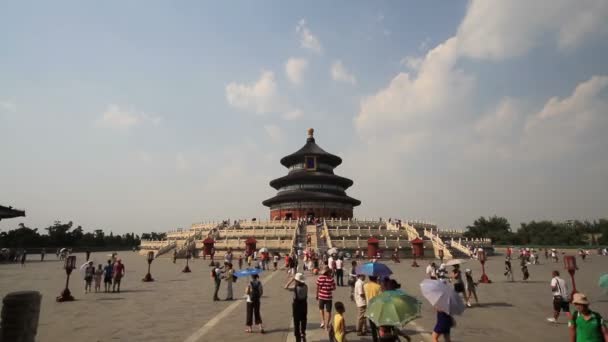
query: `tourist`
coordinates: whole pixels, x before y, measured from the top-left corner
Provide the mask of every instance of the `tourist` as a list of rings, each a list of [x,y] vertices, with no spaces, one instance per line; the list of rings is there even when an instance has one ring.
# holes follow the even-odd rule
[[[88,250],[87,249],[85,253],[86,257],[86,262],[87,262],[89,261],[91,252]]]
[[[247,257],[248,268],[249,267],[251,267],[253,260],[253,256],[250,252]]]
[[[356,305],[358,309],[357,332],[357,336],[363,336],[367,335],[367,326],[365,312],[366,314],[367,303],[365,295],[364,286],[365,275],[357,275],[357,279],[354,286],[354,300]]]
[[[293,298],[292,309],[294,329],[294,335],[297,342],[305,341],[307,321],[307,302],[308,288],[305,282],[304,274],[298,272],[294,277],[289,280],[284,288],[293,291]],[[293,287],[289,286],[295,282]]]
[[[273,265],[274,271],[277,271],[278,267],[279,257],[278,253],[275,253],[273,257]]]
[[[512,282],[514,281],[514,276],[513,274],[511,261],[509,257],[508,256],[505,260],[505,272],[504,274],[506,278]]]
[[[225,263],[232,263],[233,257],[232,248],[229,247],[227,252],[224,257]]]
[[[211,276],[214,281],[214,286],[215,284],[213,299],[214,301],[218,301],[220,300],[218,296],[219,289],[221,284],[221,275],[222,271],[219,265],[219,262],[215,262],[212,267],[212,269]]]
[[[42,248],[40,255],[41,253],[41,262],[43,262],[45,257],[46,252],[45,249],[46,248]]]
[[[462,273],[458,264],[457,264],[453,266],[452,274],[452,278],[454,282],[453,286],[456,293],[461,294],[462,294],[465,303],[467,302],[467,298],[465,290],[464,281],[463,283]]]
[[[394,326],[378,326],[379,342],[400,342],[399,336],[404,337],[407,341],[411,341],[411,338],[401,331],[398,327]]]
[[[451,329],[454,325],[454,320],[452,316],[445,312],[437,310],[436,324],[433,330],[432,336],[433,342],[438,342],[439,338],[443,336],[445,342],[450,342],[451,340],[450,333]]]
[[[528,280],[530,275],[529,272],[528,268],[525,262],[522,261],[521,269],[523,277],[523,281],[527,281]]]
[[[335,259],[336,273],[336,280],[337,286],[344,286],[343,279],[343,257],[339,257]]]
[[[59,258],[60,256],[60,249],[58,249],[60,248],[56,249],[56,258],[59,259],[61,258]]]
[[[381,293],[381,287],[379,283],[378,285],[377,277],[373,276],[369,276],[369,281],[364,285],[364,289],[366,301],[366,305],[369,306],[370,300]],[[369,320],[369,323],[373,341],[378,342],[378,334],[376,325],[373,321]]]
[[[343,302],[336,302],[335,305],[336,313],[334,317],[333,324],[333,337],[336,342],[347,342],[345,335],[346,335],[346,326],[344,317],[345,309]]]
[[[173,256],[173,263],[176,264],[176,262],[178,254],[176,249],[174,249]]]
[[[104,268],[104,292],[109,292],[111,288],[113,275],[113,267],[112,260],[108,259],[107,264]]]
[[[551,252],[551,257],[555,264],[556,263],[559,261],[558,255],[556,249],[552,249]]]
[[[336,288],[336,284],[331,274],[330,269],[326,266],[324,266],[321,272],[321,274],[317,279],[316,285],[317,285],[316,299],[318,300],[318,304],[320,312],[320,316],[321,320],[320,326],[321,328],[328,327],[331,316],[332,304],[333,296],[333,292]]]
[[[545,260],[548,260],[549,257],[548,248],[545,248],[544,250]]]
[[[356,260],[352,260],[351,263],[351,268],[349,273],[349,277],[347,283],[350,288],[350,297],[353,302],[354,300],[354,287],[357,280],[357,276],[356,272],[357,262]]]
[[[25,267],[26,260],[27,256],[27,252],[24,248],[22,251],[22,253],[20,259],[21,267]]]
[[[95,269],[93,261],[90,261],[86,267],[85,270],[85,274],[84,278],[85,282],[85,294],[92,291],[91,286],[92,286],[92,282],[95,274]]]
[[[560,313],[562,310],[568,317],[569,313],[569,292],[568,287],[564,279],[560,277],[559,271],[555,270],[552,273],[552,278],[550,284],[553,296],[553,317],[547,318],[549,322],[557,323]]]
[[[247,287],[246,291],[247,299],[247,304],[246,311],[247,309],[246,319],[247,333],[251,333],[253,323],[259,325],[260,333],[264,333],[260,311],[261,302],[260,300],[263,294],[263,288],[262,284],[259,280],[259,276],[255,274],[251,276],[252,280]]]
[[[233,266],[232,264],[227,262],[224,267],[228,269],[224,272],[224,278],[226,282],[227,286],[227,292],[226,301],[230,301],[234,299],[233,296],[233,285],[235,278],[234,273]]]
[[[436,273],[437,275],[437,279],[443,281],[443,282],[447,282],[448,274],[447,275],[446,265],[442,263],[439,267]]]
[[[582,293],[574,293],[572,302],[576,308],[568,324],[570,332],[570,342],[603,342],[608,341],[608,329],[605,322],[600,314],[589,309],[590,304],[586,296]]]
[[[121,258],[117,258],[113,270],[113,283],[112,292],[116,292],[120,293],[120,289],[121,281],[125,274],[125,267],[123,263],[122,262]]]
[[[472,270],[470,269],[466,269],[465,272],[465,296],[466,302],[468,307],[471,307],[471,298],[474,297],[476,304],[479,304],[478,299],[476,292],[476,284],[474,281],[472,274]]]
[[[430,278],[428,279],[436,280],[437,278],[437,267],[435,263],[436,262],[432,262],[427,266],[426,271],[426,275]]]
[[[337,274],[336,269],[336,261],[337,257],[333,254],[331,255],[330,255],[327,261],[328,263],[328,265],[333,275],[335,275]]]
[[[98,264],[98,267],[96,271],[95,272],[94,278],[95,282],[95,293],[100,292],[100,289],[102,277],[104,273],[103,266],[102,264]]]
[[[242,253],[240,254],[239,255],[238,260],[239,270],[242,269],[243,263],[243,257]]]

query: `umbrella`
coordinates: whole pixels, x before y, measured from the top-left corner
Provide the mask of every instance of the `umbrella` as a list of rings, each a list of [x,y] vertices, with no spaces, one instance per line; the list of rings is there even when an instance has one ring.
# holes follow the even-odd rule
[[[259,251],[260,253],[264,253],[268,252],[268,249],[264,247],[265,248],[261,248]]]
[[[335,247],[331,248],[326,252],[330,255],[339,253],[338,252],[338,249]]]
[[[400,290],[393,290],[389,291],[385,291],[371,299],[367,305],[366,316],[378,326],[400,326],[409,322],[421,316],[421,302],[414,297],[408,295],[404,292]]]
[[[387,265],[377,262],[375,263],[368,262],[357,266],[356,271],[357,274],[361,274],[369,276],[374,276],[378,277],[383,276],[387,276],[393,273]]]
[[[61,250],[60,248],[60,253],[62,253],[68,250],[66,249],[68,248],[62,248]]]
[[[89,262],[93,262],[93,264],[95,263],[94,260],[88,260],[90,261],[86,262],[80,266],[80,271],[83,271],[89,264]]]
[[[599,279],[599,286],[604,289],[607,289],[608,291],[608,272],[607,274],[603,274]]]
[[[245,277],[250,276],[255,274],[259,274],[263,271],[261,269],[255,268],[246,268],[248,269],[238,271],[233,274],[237,277]]]
[[[466,263],[467,261],[468,260],[458,259],[453,259],[448,261],[444,264],[447,266],[452,266]]]
[[[465,305],[462,299],[454,290],[451,285],[445,283],[439,280],[425,279],[420,285],[423,296],[435,307],[439,310],[447,313],[450,315],[458,315],[464,313]]]

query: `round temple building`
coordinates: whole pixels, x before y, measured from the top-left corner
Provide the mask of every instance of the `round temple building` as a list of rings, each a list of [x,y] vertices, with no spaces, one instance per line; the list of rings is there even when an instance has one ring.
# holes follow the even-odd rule
[[[310,217],[353,218],[353,207],[360,205],[360,201],[346,195],[346,189],[353,185],[352,180],[334,174],[334,169],[343,162],[341,158],[325,151],[315,143],[314,131],[311,127],[308,131],[308,137],[305,145],[299,150],[294,153],[284,157],[280,161],[283,166],[287,167],[289,171],[286,176],[272,180],[269,185],[278,191],[277,195],[262,202],[265,206],[270,207],[270,219],[284,219]]]

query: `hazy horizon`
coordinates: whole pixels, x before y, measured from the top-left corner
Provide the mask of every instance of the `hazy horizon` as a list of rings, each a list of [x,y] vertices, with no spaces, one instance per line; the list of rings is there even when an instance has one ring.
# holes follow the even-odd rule
[[[357,218],[393,217],[433,221],[443,228],[464,228],[480,216],[506,216],[513,228],[532,220],[593,220],[608,216],[608,59],[608,2],[602,0],[570,1],[457,1],[445,2],[344,2],[286,3],[279,1],[240,4],[148,1],[88,3],[61,1],[36,3],[18,2],[0,4],[0,156],[0,205],[26,209],[27,217],[0,221],[1,231],[16,227],[20,222],[41,229],[59,220],[115,233],[165,231],[209,219],[268,218],[269,210],[260,203],[276,193],[267,182],[288,173],[278,160],[304,145],[308,127],[314,127],[317,144],[344,159],[335,172],[354,181],[347,194],[363,202],[354,212]]]

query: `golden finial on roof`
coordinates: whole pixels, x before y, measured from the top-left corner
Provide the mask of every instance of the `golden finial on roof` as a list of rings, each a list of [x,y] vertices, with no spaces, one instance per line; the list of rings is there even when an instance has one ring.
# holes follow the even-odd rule
[[[309,128],[307,131],[308,133],[308,137],[311,138],[314,136],[314,130],[313,128]]]

